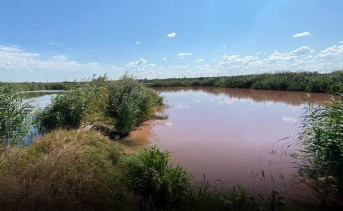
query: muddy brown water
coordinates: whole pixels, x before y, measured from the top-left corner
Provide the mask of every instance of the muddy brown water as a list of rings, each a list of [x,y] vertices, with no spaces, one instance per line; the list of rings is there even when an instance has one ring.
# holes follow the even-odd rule
[[[172,160],[178,163],[188,170],[197,181],[202,181],[204,176],[211,184],[221,186],[231,186],[237,184],[241,184],[250,191],[259,192],[265,192],[267,187],[281,189],[285,192],[289,193],[300,187],[294,187],[296,169],[294,163],[294,159],[290,156],[294,151],[294,138],[299,129],[300,116],[304,113],[304,107],[309,102],[324,106],[330,103],[331,96],[326,94],[307,93],[301,92],[273,91],[221,88],[200,87],[196,88],[156,88],[165,99],[169,107],[163,112],[168,115],[168,120],[155,120],[146,122],[122,142],[128,151],[132,152],[140,148],[155,145],[164,150],[171,152]],[[265,182],[261,173],[264,169]]]
[[[204,176],[213,185],[220,187],[231,187],[237,184],[243,185],[249,192],[262,193],[268,192],[272,189],[277,189],[288,194],[301,193],[302,198],[308,191],[296,183],[296,175],[295,160],[290,156],[294,151],[293,146],[287,147],[294,142],[295,133],[299,132],[300,117],[304,112],[304,107],[309,102],[324,106],[330,103],[331,95],[323,94],[297,92],[257,90],[204,87],[194,88],[155,88],[165,99],[168,106],[163,112],[168,115],[168,120],[152,120],[148,121],[131,133],[129,137],[121,141],[127,152],[135,152],[141,148],[155,145],[164,150],[171,152],[172,161],[179,164],[188,170],[198,182],[202,181]],[[55,93],[46,93],[38,96],[33,96],[32,103],[38,107],[43,108],[49,104]],[[263,169],[265,174],[265,181],[261,173]]]

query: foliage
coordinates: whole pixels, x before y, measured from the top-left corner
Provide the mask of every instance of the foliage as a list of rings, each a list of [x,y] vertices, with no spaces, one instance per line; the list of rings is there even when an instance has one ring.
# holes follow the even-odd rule
[[[130,77],[125,76],[120,80],[112,83],[109,89],[108,106],[109,115],[116,119],[116,127],[120,132],[123,137],[141,123],[146,120],[153,116],[155,107],[163,104],[162,99],[156,92],[151,89],[147,88],[143,85]]]
[[[316,72],[307,72],[295,73],[289,72],[270,74],[264,74],[248,75],[224,77],[208,77],[196,78],[164,79],[142,80],[147,86],[156,87],[192,86],[209,86],[235,88],[246,88],[270,90],[299,91],[313,92],[337,94],[343,92],[343,71],[338,71],[326,74],[320,74]]]
[[[339,100],[333,99],[333,104],[328,107],[320,107],[312,105],[309,105],[303,117],[302,127],[304,132],[299,135],[299,140],[304,146],[302,153],[302,162],[299,169],[299,173],[314,180],[317,185],[315,187],[319,194],[322,195],[324,190],[325,193],[337,191],[339,198],[343,198],[343,116],[343,97]],[[328,189],[328,185],[330,185],[330,190]]]
[[[26,91],[45,90],[68,90],[71,86],[72,88],[75,84],[82,83],[80,82],[12,82],[10,83],[0,82],[0,87],[3,86],[10,84],[15,87],[16,90],[19,91]]]
[[[65,93],[60,93],[57,97],[53,99],[51,104],[38,114],[37,118],[40,128],[47,131],[60,127],[69,129],[78,128],[82,125],[99,124],[106,124],[110,125],[115,124],[121,138],[126,135],[137,126],[144,121],[153,117],[155,107],[162,104],[162,98],[154,91],[148,88],[131,78],[124,76],[121,80],[110,83],[107,80],[106,76],[102,77],[94,78],[90,81],[74,87]]]
[[[79,87],[75,87],[67,92],[65,93],[59,93],[52,101],[50,105],[46,107],[43,111],[39,112],[37,116],[37,120],[41,130],[45,131],[49,131],[58,127],[70,129],[75,128],[79,128],[82,122],[92,123],[100,118],[103,114],[105,108],[107,92],[106,87],[106,77],[93,78],[89,83],[86,83]]]
[[[18,142],[24,140],[26,136],[30,133],[30,128],[32,121],[32,109],[28,102],[24,102],[23,100],[15,90],[12,86],[4,86],[0,88],[0,144],[4,147],[14,146]]]
[[[147,208],[168,208],[177,207],[187,195],[190,187],[190,177],[187,171],[185,171],[182,167],[171,164],[169,160],[170,156],[168,152],[163,152],[156,147],[153,147],[149,149],[143,149],[138,153],[129,158],[126,164],[126,176],[129,182],[129,186],[134,192],[142,197],[143,205]]]

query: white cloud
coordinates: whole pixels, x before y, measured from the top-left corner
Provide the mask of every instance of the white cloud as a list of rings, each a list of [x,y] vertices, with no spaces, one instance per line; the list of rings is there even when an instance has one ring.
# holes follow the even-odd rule
[[[148,63],[144,58],[139,58],[138,60],[131,62],[127,64],[127,71],[129,71],[134,74],[137,73],[140,75],[141,75],[145,73],[148,75],[152,75],[150,74],[153,73],[156,68],[157,70],[157,65],[152,63]]]
[[[339,41],[339,44],[343,44],[343,41]]]
[[[60,74],[61,78],[76,79],[85,78],[94,73],[99,74],[107,72],[119,76],[126,71],[135,74],[141,78],[192,77],[202,76],[229,75],[246,74],[285,71],[331,71],[343,68],[343,43],[316,50],[305,45],[291,51],[282,51],[276,50],[269,54],[265,53],[248,55],[243,56],[236,54],[229,55],[225,54],[214,58],[198,58],[194,61],[199,61],[199,63],[191,63],[187,65],[166,65],[166,57],[162,58],[161,64],[150,63],[145,58],[140,58],[125,65],[120,63],[114,64],[102,64],[95,62],[81,62],[73,60],[67,55],[63,54],[57,54],[49,57],[33,52],[29,52],[18,46],[0,45],[0,71],[12,71],[13,72],[34,73],[37,77],[50,71],[53,72],[69,71],[71,73]],[[13,80],[13,76],[11,77],[8,73],[4,74],[0,73],[1,77],[0,80]],[[176,55],[180,58],[194,55],[190,52],[182,52]],[[210,61],[205,64],[200,61]],[[33,77],[26,76],[29,80]],[[82,74],[77,72],[82,70]],[[41,76],[45,77],[49,78],[49,76]]]
[[[154,64],[149,64],[144,67],[150,68],[155,67],[158,65]]]
[[[343,45],[337,46],[335,45],[321,51],[320,52],[316,57],[316,58],[320,58],[335,59],[339,59],[343,58]]]
[[[176,33],[174,32],[167,34],[167,37],[171,38],[176,36]]]
[[[186,56],[190,56],[193,54],[189,52],[188,53],[186,52],[182,52],[176,55],[181,59],[182,59]]]
[[[69,59],[67,55],[57,55],[53,56],[43,59],[41,55],[37,53],[28,52],[24,50],[17,46],[10,46],[0,45],[0,70],[28,70],[26,71],[35,70],[41,70],[64,71],[69,71],[92,70],[101,69],[99,64],[90,62],[88,63],[82,63],[75,61]]]
[[[138,41],[137,40],[136,45],[140,45],[141,43],[142,42]]]
[[[145,59],[144,58],[140,58],[136,61],[134,61],[127,64],[127,67],[137,67],[145,65],[147,63]]]
[[[293,38],[304,37],[310,36],[312,35],[308,32],[301,32],[303,33],[298,33],[292,36]]]

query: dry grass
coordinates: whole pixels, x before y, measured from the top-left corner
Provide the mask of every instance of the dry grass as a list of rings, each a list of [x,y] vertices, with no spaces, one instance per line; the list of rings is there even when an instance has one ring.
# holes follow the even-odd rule
[[[115,208],[119,209],[124,208],[129,209],[137,203],[132,203],[135,199],[125,188],[122,182],[122,173],[118,166],[118,162],[122,155],[123,149],[116,143],[111,141],[107,138],[96,132],[56,130],[40,138],[36,139],[33,146],[25,148],[14,148],[0,155],[0,204],[3,209],[27,209],[31,210],[42,209],[111,209]]]

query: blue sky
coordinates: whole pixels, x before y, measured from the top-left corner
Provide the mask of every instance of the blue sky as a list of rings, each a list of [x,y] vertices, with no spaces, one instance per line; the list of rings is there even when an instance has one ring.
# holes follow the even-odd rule
[[[118,79],[125,71],[139,78],[193,77],[198,76],[231,75],[283,71],[316,71],[327,72],[343,68],[343,1],[339,0],[245,0],[240,1],[224,0],[138,0],[134,1],[124,0],[48,0],[1,0],[0,5],[0,81],[48,81],[77,80],[89,78],[93,74],[107,74],[112,79]]]

